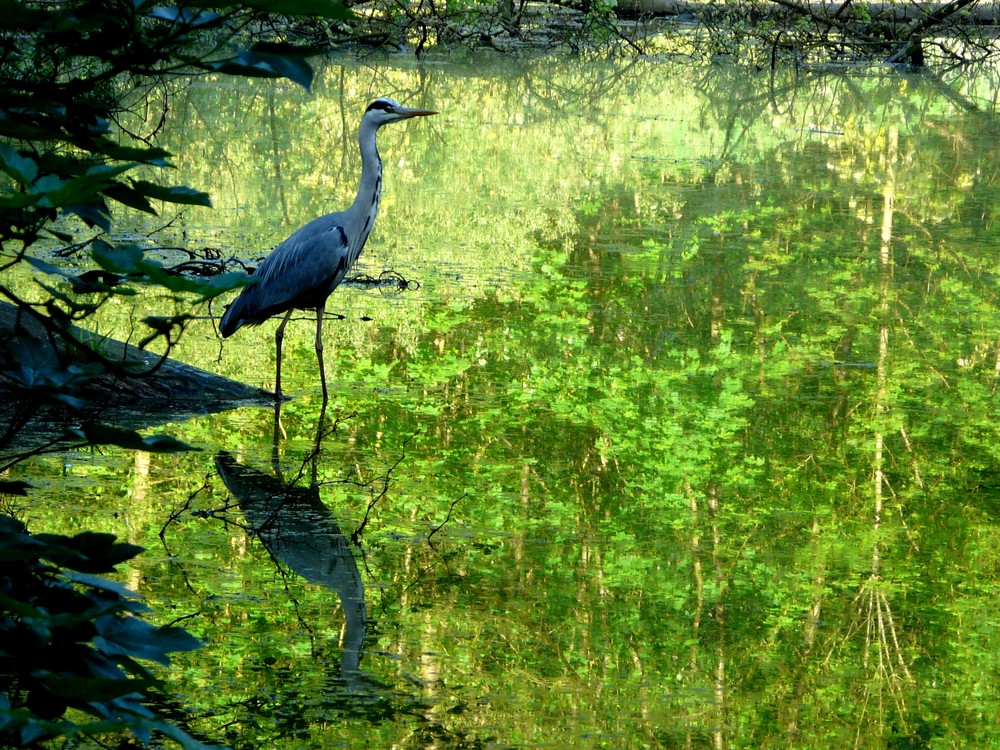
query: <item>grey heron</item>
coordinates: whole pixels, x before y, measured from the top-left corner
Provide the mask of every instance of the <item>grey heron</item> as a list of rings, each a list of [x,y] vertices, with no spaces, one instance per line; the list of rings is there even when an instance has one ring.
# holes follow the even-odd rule
[[[321,378],[324,404],[328,399],[323,358],[322,323],[327,298],[342,281],[359,256],[371,231],[378,211],[382,186],[382,163],[377,149],[376,134],[380,126],[414,117],[433,115],[435,111],[404,107],[392,98],[378,98],[369,104],[361,120],[358,137],[362,162],[361,178],[356,198],[348,209],[318,217],[294,232],[271,252],[252,275],[251,282],[225,310],[219,326],[222,337],[227,338],[244,325],[258,325],[273,316],[285,313],[275,333],[276,353],[275,400],[281,401],[281,365],[284,330],[294,309],[316,309],[316,336],[315,347]]]

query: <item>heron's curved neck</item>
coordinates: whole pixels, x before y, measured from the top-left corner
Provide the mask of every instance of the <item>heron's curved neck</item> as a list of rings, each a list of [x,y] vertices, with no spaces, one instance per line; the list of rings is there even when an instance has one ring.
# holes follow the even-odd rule
[[[376,143],[377,128],[363,121],[359,133],[359,141],[362,163],[361,179],[357,195],[349,212],[354,225],[349,232],[349,240],[352,262],[361,251],[374,223],[378,211],[382,186],[382,165]]]

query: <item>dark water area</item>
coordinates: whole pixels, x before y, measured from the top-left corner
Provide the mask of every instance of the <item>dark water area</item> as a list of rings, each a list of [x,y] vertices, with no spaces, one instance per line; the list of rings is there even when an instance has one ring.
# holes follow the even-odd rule
[[[179,622],[207,644],[161,673],[201,738],[235,747],[650,748],[992,747],[1000,743],[997,616],[1000,482],[998,254],[992,218],[999,201],[997,117],[988,75],[948,82],[882,71],[764,71],[644,62],[616,65],[547,58],[514,64],[323,65],[313,94],[276,82],[200,83],[175,95],[161,144],[174,153],[180,179],[211,194],[216,208],[154,219],[120,217],[131,235],[162,246],[208,248],[252,262],[313,216],[349,205],[359,171],[355,128],[368,100],[383,94],[440,115],[383,129],[379,143],[386,172],[382,213],[357,271],[400,274],[407,285],[339,288],[327,306],[326,355],[332,402],[322,409],[310,312],[295,316],[286,333],[284,387],[293,398],[280,409],[247,407],[157,428],[202,450],[179,455],[106,450],[40,455],[9,472],[36,487],[21,514],[36,532],[109,531],[148,549],[120,577],[149,603],[154,622]],[[256,387],[273,388],[275,321],[220,342],[208,317],[191,326],[178,358]],[[107,310],[103,329],[125,338],[133,310]]]

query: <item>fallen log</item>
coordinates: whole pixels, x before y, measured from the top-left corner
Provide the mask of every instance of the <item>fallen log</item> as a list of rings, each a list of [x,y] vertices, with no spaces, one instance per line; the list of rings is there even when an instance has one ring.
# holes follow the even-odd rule
[[[170,358],[161,361],[161,356],[124,342],[98,336],[74,325],[69,332],[78,340],[93,347],[94,357],[115,364],[115,369],[86,383],[90,392],[88,400],[96,400],[106,405],[125,403],[134,404],[136,400],[171,400],[199,413],[207,413],[246,403],[273,402],[273,394],[262,389],[249,386]],[[53,355],[82,362],[87,361],[87,356],[53,340],[46,326],[34,318],[19,312],[16,306],[0,301],[0,338],[6,351],[16,342],[49,349]],[[11,381],[0,374],[0,390],[11,387]]]
[[[78,327],[70,327],[70,336],[93,347],[92,355],[57,338],[45,323],[5,302],[0,302],[0,351],[6,372],[0,372],[0,453],[20,452],[58,441],[68,428],[89,421],[106,423],[134,430],[247,405],[268,406],[275,404],[272,393],[136,347],[127,343],[97,336]],[[70,380],[67,389],[60,389],[57,381],[45,374],[50,363],[54,372],[70,372],[73,365],[86,365],[90,360],[113,365],[95,377],[88,377],[75,387]],[[27,387],[25,381],[33,379],[34,388]]]

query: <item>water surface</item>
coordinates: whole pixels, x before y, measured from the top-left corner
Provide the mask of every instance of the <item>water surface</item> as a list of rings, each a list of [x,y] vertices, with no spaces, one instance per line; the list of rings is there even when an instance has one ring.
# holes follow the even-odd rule
[[[615,65],[549,58],[473,65],[326,62],[312,95],[283,82],[200,83],[175,95],[162,143],[177,155],[178,181],[211,191],[216,209],[129,220],[129,232],[162,246],[207,247],[252,263],[307,219],[349,205],[359,173],[355,126],[368,100],[383,94],[442,114],[381,131],[386,190],[379,222],[357,270],[373,277],[390,270],[408,280],[407,289],[343,288],[331,297],[325,347],[333,401],[322,412],[308,313],[289,325],[280,429],[269,409],[243,409],[162,428],[203,451],[163,456],[110,451],[42,457],[15,469],[41,489],[24,513],[34,531],[110,530],[149,549],[123,577],[153,605],[158,622],[180,621],[208,644],[165,675],[202,737],[236,747],[986,747],[1000,742],[996,627],[1000,334],[993,216],[998,202],[998,128],[987,76],[950,83],[886,72],[765,72],[647,62]],[[179,347],[180,359],[254,385],[273,386],[273,323],[219,343],[210,320],[202,320]],[[110,313],[104,325],[127,332],[133,310]]]

